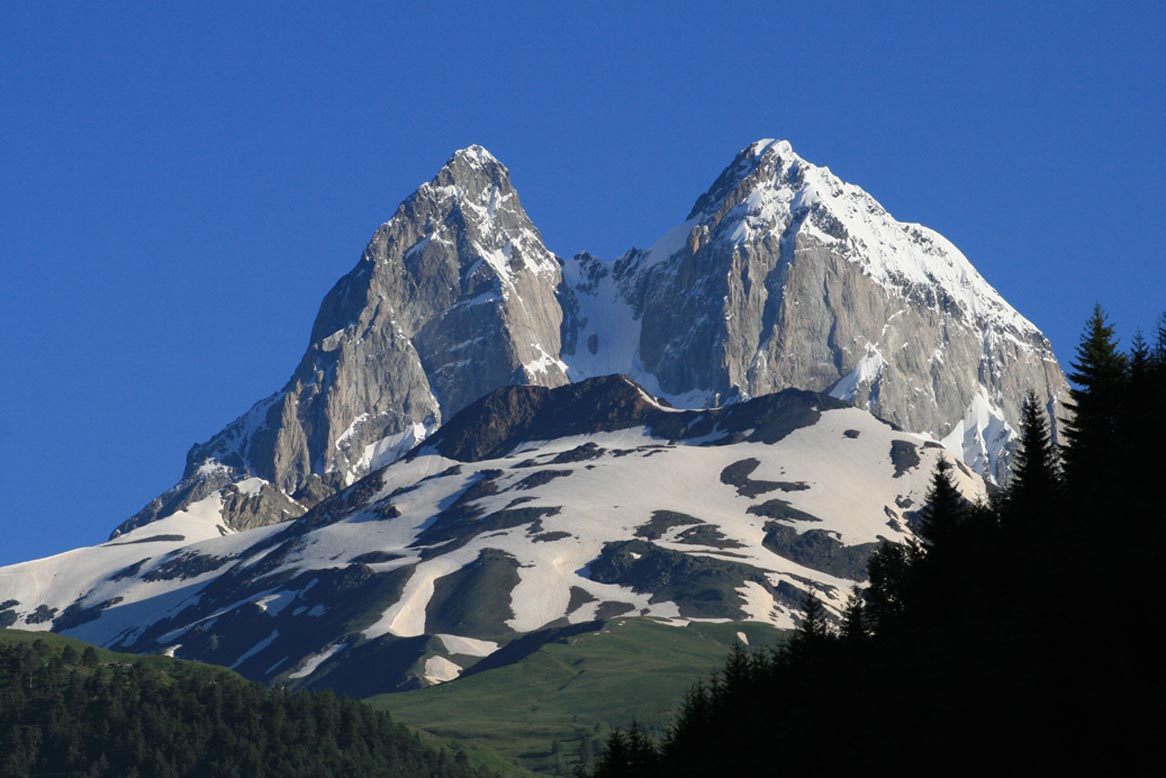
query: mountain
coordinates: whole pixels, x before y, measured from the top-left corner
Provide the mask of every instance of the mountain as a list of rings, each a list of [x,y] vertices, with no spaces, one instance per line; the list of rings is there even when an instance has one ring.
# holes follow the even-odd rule
[[[229,533],[222,527],[217,494],[100,545],[0,569],[0,624],[53,630],[119,650],[177,656],[228,666],[248,678],[290,686],[326,687],[362,695],[451,680],[483,660],[502,665],[521,656],[522,636],[561,629],[596,630],[595,622],[623,615],[643,616],[677,626],[709,620],[751,621],[789,629],[808,590],[816,591],[832,612],[839,612],[853,583],[865,578],[865,559],[880,540],[905,541],[943,448],[825,394],[791,389],[711,410],[672,409],[623,376],[608,376],[552,388],[530,385],[501,387],[469,405],[405,457],[377,470],[292,521]],[[956,474],[965,495],[983,496],[982,480],[962,464]]]
[[[869,194],[798,157],[787,142],[765,140],[746,147],[697,201],[686,220],[646,250],[633,249],[612,263],[585,253],[565,260],[551,254],[525,212],[506,168],[479,145],[458,151],[376,231],[356,266],[324,297],[304,355],[287,384],[189,453],[181,481],[116,528],[114,536],[200,505],[218,514],[224,533],[294,518],[375,469],[395,460],[480,396],[507,384],[552,386],[613,373],[629,375],[655,395],[681,407],[717,407],[793,387],[829,393],[905,428],[940,440],[978,472],[1000,482],[1004,477],[1025,390],[1034,389],[1055,420],[1067,387],[1047,339],[994,291],[950,242],[923,226],[896,222]]]
[[[561,279],[560,266],[525,213],[505,167],[480,146],[457,151],[430,182],[420,186],[374,234],[356,267],[341,279],[325,297],[313,325],[308,349],[287,384],[207,441],[190,449],[182,481],[117,528],[121,534],[217,494],[224,526],[235,529],[268,524],[296,516],[373,469],[400,456],[464,406],[498,386],[515,383],[555,386],[568,382],[558,358],[561,312],[554,293]]]
[[[867,192],[800,158],[786,141],[763,140],[746,147],[697,201],[686,219],[646,251],[631,250],[611,266],[583,253],[564,268],[564,360],[571,378],[608,372],[624,372],[679,406],[709,406],[766,394],[791,386],[830,393],[910,430],[931,435],[962,456],[977,471],[1002,482],[1025,391],[1034,389],[1055,419],[1068,389],[1047,339],[998,295],[951,242],[921,225],[896,222]]]

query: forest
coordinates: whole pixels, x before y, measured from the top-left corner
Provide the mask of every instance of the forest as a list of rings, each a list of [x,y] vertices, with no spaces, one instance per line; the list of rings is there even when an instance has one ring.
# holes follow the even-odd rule
[[[480,778],[483,774],[468,767],[464,754],[423,744],[416,735],[367,705],[326,692],[293,692],[253,683],[221,668],[159,657],[145,658],[114,654],[53,635],[35,637],[28,633],[15,633],[0,640],[0,778],[48,776],[136,778],[301,776],[305,778],[379,776],[398,778]]]
[[[870,586],[853,592],[840,621],[828,619],[820,601],[809,595],[797,633],[780,649],[750,652],[738,647],[719,673],[690,689],[662,742],[655,742],[637,727],[612,733],[592,777],[741,775],[1002,773],[1139,775],[1158,774],[1160,726],[1164,716],[1161,574],[1164,523],[1161,449],[1166,432],[1166,315],[1150,341],[1139,333],[1124,353],[1103,310],[1098,306],[1085,326],[1069,375],[1072,387],[1059,441],[1052,441],[1047,411],[1030,395],[1010,481],[982,504],[969,504],[953,486],[948,467],[941,463],[933,476],[927,504],[915,518],[918,540],[910,545],[882,544],[869,561]]]

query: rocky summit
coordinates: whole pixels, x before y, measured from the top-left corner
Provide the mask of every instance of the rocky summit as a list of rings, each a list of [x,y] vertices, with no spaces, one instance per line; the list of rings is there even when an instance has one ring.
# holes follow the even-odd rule
[[[258,498],[223,519],[233,529],[265,524],[295,516],[384,463],[391,462],[440,426],[442,421],[495,387],[511,384],[559,385],[567,382],[564,365],[559,361],[561,312],[555,293],[561,281],[560,266],[523,210],[506,168],[483,148],[474,146],[456,152],[431,181],[421,186],[373,236],[356,267],[339,280],[320,305],[306,353],[285,386],[190,452],[181,482],[116,529],[119,533],[165,517],[234,483],[245,482]]]
[[[743,149],[694,206],[687,219],[646,250],[631,250],[611,266],[583,253],[567,263],[560,298],[566,311],[563,342],[569,377],[622,371],[678,405],[703,406],[728,403],[793,386],[827,392],[908,429],[935,437],[986,477],[1002,480],[1025,392],[1032,388],[1055,418],[1068,389],[1047,338],[1003,300],[951,243],[923,225],[898,223],[869,194],[799,157],[786,141],[763,140]]]
[[[285,386],[190,452],[181,481],[115,529],[115,535],[169,516],[217,494],[223,527],[239,530],[291,519],[415,446],[462,409],[493,389],[510,385],[556,386],[598,375],[625,374],[676,407],[718,407],[792,387],[827,393],[913,432],[934,438],[988,479],[1004,479],[1025,390],[1035,390],[1054,421],[1068,389],[1047,338],[1003,300],[951,243],[927,227],[898,222],[865,191],[800,158],[786,141],[762,140],[743,149],[680,223],[647,249],[632,249],[611,263],[583,252],[567,260],[551,254],[522,206],[505,166],[479,145],[458,151],[377,230],[357,264],[326,296],[317,314],[307,350]]]

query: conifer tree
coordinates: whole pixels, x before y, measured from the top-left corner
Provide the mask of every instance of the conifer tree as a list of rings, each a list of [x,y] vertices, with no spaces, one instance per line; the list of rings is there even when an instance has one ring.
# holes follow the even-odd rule
[[[889,629],[901,618],[909,598],[908,588],[912,555],[906,546],[884,540],[876,549],[868,561],[868,572],[870,584],[866,594],[868,622],[871,630],[877,633]]]
[[[711,701],[703,683],[698,681],[686,694],[682,702],[679,713],[670,728],[666,740],[669,750],[679,751],[684,749],[686,742],[692,739],[695,733],[703,732],[707,727],[711,706]]]
[[[735,690],[747,687],[751,679],[752,669],[748,653],[740,643],[734,643],[731,652],[724,669],[724,688],[731,693]]]
[[[654,744],[634,719],[627,735],[627,774],[635,776],[642,776],[646,778],[654,774],[658,768],[659,757]]]
[[[1158,367],[1166,366],[1166,311],[1160,315],[1156,330],[1155,343],[1152,355],[1153,362]]]
[[[952,464],[942,457],[937,464],[926,499],[926,504],[920,512],[916,532],[923,542],[922,553],[945,552],[958,529],[965,519],[968,511],[968,502],[958,490],[955,485],[952,474]]]
[[[1121,396],[1125,385],[1127,370],[1127,359],[1118,349],[1114,331],[1101,306],[1097,305],[1087,323],[1067,378],[1075,385],[1070,389],[1072,417],[1065,420],[1065,435],[1068,445],[1064,455],[1066,469],[1071,471],[1077,484],[1093,483],[1093,479],[1104,480],[1100,470],[1109,457],[1109,450],[1117,432],[1117,421],[1120,416]]]
[[[1129,358],[1128,387],[1125,397],[1125,407],[1122,415],[1126,422],[1123,431],[1126,443],[1140,444],[1146,433],[1145,424],[1159,401],[1155,391],[1155,377],[1154,356],[1141,331],[1137,330],[1132,341]]]
[[[788,645],[789,658],[796,663],[816,654],[820,646],[832,636],[823,606],[812,589],[806,591],[802,607],[802,619]]]
[[[1148,372],[1152,359],[1152,353],[1140,327],[1136,332],[1131,342],[1129,361],[1131,379]]]
[[[1024,407],[1021,444],[1009,489],[995,502],[970,505],[955,491],[951,464],[937,467],[912,546],[884,541],[870,558],[865,598],[854,591],[843,615],[841,640],[832,640],[816,597],[807,595],[804,616],[790,644],[767,663],[755,657],[742,702],[733,693],[745,675],[742,651],[729,660],[723,689],[708,697],[690,696],[661,752],[661,768],[644,778],[815,773],[925,775],[959,755],[959,772],[993,772],[1002,764],[1035,774],[1153,774],[1161,769],[1156,742],[1161,698],[1161,599],[1157,594],[1164,526],[1155,442],[1165,436],[1166,318],[1152,348],[1136,337],[1128,358],[1118,352],[1099,308],[1087,328],[1075,367],[1075,399],[1081,409],[1072,454],[1090,465],[1058,471],[1047,411],[1030,392]],[[1111,630],[1086,655],[1064,651],[1066,626],[1089,613],[1123,628]],[[1084,574],[1096,581],[1122,580],[1120,598],[1103,586],[1076,587],[1067,595],[1064,582]],[[842,735],[821,724],[846,711],[864,711]],[[1146,379],[1159,389],[1139,411],[1138,386]],[[1013,518],[1043,514],[1057,520],[1024,526]],[[1099,516],[1121,522],[1118,531],[1098,531]]]
[[[628,761],[628,744],[626,736],[619,729],[615,729],[610,734],[594,774],[595,778],[617,778],[628,775],[627,767]]]
[[[1016,510],[1024,516],[1043,510],[1056,491],[1059,476],[1056,452],[1051,441],[1046,415],[1041,408],[1035,392],[1028,390],[1022,412],[1021,442],[1013,464],[1012,494]]]
[[[848,644],[855,644],[865,640],[869,633],[868,621],[863,596],[860,589],[856,586],[852,588],[844,611],[841,630],[841,636]]]

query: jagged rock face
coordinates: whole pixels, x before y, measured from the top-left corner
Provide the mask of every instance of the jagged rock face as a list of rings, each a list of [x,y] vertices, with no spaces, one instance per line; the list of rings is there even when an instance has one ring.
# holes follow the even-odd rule
[[[799,158],[786,142],[760,141],[741,151],[681,224],[646,251],[632,250],[612,264],[586,254],[560,261],[549,252],[524,211],[505,167],[479,146],[459,151],[377,230],[358,264],[327,294],[314,324],[309,347],[287,385],[189,454],[183,480],[117,529],[123,532],[215,495],[231,510],[225,524],[234,529],[301,513],[377,467],[403,455],[455,413],[498,386],[530,384],[549,386],[622,372],[678,407],[719,406],[793,387],[828,392],[908,429],[941,439],[981,473],[1003,480],[1025,390],[1033,389],[1045,400],[1054,423],[1067,388],[1048,341],[989,286],[953,245],[924,227],[896,222],[868,193]],[[287,499],[237,500],[222,489],[252,476],[266,480]]]
[[[317,316],[307,351],[285,388],[255,406],[208,442],[190,450],[183,482],[118,529],[125,530],[156,519],[185,504],[183,494],[199,500],[234,479],[251,476],[263,478],[300,502],[299,513],[333,491],[410,449],[448,417],[495,387],[516,383],[554,386],[568,382],[559,360],[561,312],[554,293],[560,281],[560,268],[524,211],[505,167],[479,146],[458,151],[431,181],[421,186],[374,235],[357,266],[329,291]],[[247,526],[257,519],[241,516],[232,526]]]
[[[594,331],[587,311],[623,306],[637,322],[638,338],[627,371],[648,386],[684,404],[719,404],[795,386],[829,392],[909,429],[941,438],[981,472],[1003,478],[1011,430],[1019,427],[1020,405],[1028,388],[1045,398],[1052,416],[1067,388],[1047,338],[999,297],[952,244],[923,226],[898,223],[867,193],[800,159],[785,142],[763,141],[744,149],[696,204],[687,220],[647,251],[629,251],[608,278],[584,255],[565,274],[571,288],[561,294],[566,310],[564,343],[574,344],[575,354],[565,358],[583,374],[596,358],[579,350],[589,341],[594,352],[629,352],[628,343]]]

